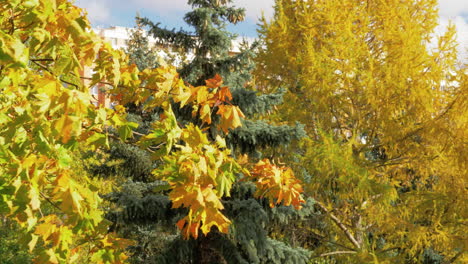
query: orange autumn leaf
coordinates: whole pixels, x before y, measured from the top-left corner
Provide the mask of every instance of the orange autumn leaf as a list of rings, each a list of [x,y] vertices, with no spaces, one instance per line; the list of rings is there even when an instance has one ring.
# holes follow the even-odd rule
[[[186,216],[181,219],[177,222],[177,226],[185,239],[192,237],[196,239],[201,231],[205,235],[210,232],[212,228],[216,227],[220,232],[227,233],[231,222],[222,212],[224,207],[221,201],[222,197],[230,196],[230,189],[235,180],[235,173],[240,172],[241,168],[230,155],[230,150],[225,148],[225,142],[218,137],[216,145],[211,145],[206,134],[192,124],[190,124],[182,131],[180,139],[186,144],[182,145],[177,145],[178,151],[173,152],[170,156],[166,157],[164,168],[155,169],[153,173],[160,179],[168,182],[171,187],[169,194],[169,198],[172,202],[172,208],[187,208],[188,212]]]
[[[266,198],[270,200],[270,206],[274,207],[275,204],[280,204],[282,201],[285,206],[293,205],[296,209],[300,209],[305,201],[301,195],[303,191],[300,180],[295,177],[291,168],[273,164],[267,159],[263,159],[255,165],[251,173],[251,178],[255,181],[257,189],[257,196]]]
[[[221,76],[218,74],[217,74],[211,79],[206,80],[206,86],[209,88],[216,88],[222,85],[223,81]]]
[[[229,88],[226,86],[220,88],[219,89],[215,96],[221,102],[225,102],[227,101],[226,98],[230,101],[232,101],[233,98]]]
[[[220,212],[224,208],[212,185],[210,184],[204,187],[195,184],[187,185],[178,184],[174,187],[169,196],[173,202],[173,208],[177,208],[182,207],[189,208],[189,212],[187,216],[178,221],[176,225],[181,230],[182,234],[185,239],[192,237],[196,239],[199,234],[199,228],[205,235],[209,233],[212,227],[216,226],[220,232],[227,233],[230,224],[230,220]]]

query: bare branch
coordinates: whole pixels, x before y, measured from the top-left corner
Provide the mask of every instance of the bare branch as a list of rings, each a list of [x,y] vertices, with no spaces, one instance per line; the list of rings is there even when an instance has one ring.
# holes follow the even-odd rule
[[[323,253],[325,254],[320,254],[319,257],[323,257],[332,255],[343,254],[355,254],[358,252],[354,251],[333,251],[335,252]]]
[[[49,199],[49,197],[48,197],[44,194],[41,192],[40,191],[40,196],[42,196],[47,202],[60,211],[62,211],[62,209],[56,204]],[[42,215],[42,212],[41,213]]]
[[[342,222],[339,218],[338,218],[331,212],[321,203],[317,201],[316,202],[316,203],[324,212],[328,214],[335,224],[344,232],[346,236],[355,247],[359,249],[362,247],[353,235],[349,230]]]
[[[102,81],[97,82],[100,84],[108,85],[114,87],[115,85],[113,83]],[[141,86],[137,88],[150,90],[154,91],[158,91],[158,89],[151,88],[142,86]],[[93,78],[82,76],[80,76],[81,79],[88,80],[93,80]],[[121,85],[119,85],[116,87],[123,88],[129,88],[129,87]]]
[[[30,61],[35,62],[49,61],[50,62],[54,61],[54,59],[47,58],[45,59],[30,59]]]
[[[449,260],[449,263],[454,263],[457,259],[459,257],[464,253],[467,252],[462,250],[459,252],[453,257]]]

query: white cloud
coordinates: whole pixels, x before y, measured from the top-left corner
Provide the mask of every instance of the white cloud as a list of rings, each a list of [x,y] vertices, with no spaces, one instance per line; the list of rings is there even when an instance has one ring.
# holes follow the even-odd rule
[[[245,8],[246,10],[246,18],[252,20],[256,22],[261,16],[263,11],[265,17],[270,18],[273,16],[274,8],[273,10],[274,0],[234,0],[234,4],[239,7]]]
[[[439,0],[439,10],[441,17],[449,17],[453,18],[454,17],[468,14],[468,1],[464,0]]]
[[[191,9],[186,0],[127,0],[129,1],[119,0],[114,1],[106,0],[76,0],[78,5],[87,9],[90,17],[93,21],[106,22],[110,19],[110,9],[115,7],[117,5],[126,5],[126,9],[133,14],[137,11],[142,10],[150,11],[164,15],[170,15],[176,13],[185,12]],[[273,11],[274,0],[234,0],[233,3],[236,7],[241,7],[246,9],[246,18],[252,21],[257,22],[263,11],[266,17],[272,17]],[[125,8],[121,6],[118,8]]]
[[[86,9],[87,13],[88,11],[88,16],[93,23],[108,23],[111,18],[111,2],[108,0],[78,0],[77,2],[76,0],[76,5],[82,8]]]
[[[468,61],[468,1],[464,0],[439,0],[439,13],[440,17],[439,21],[439,25],[436,29],[436,35],[441,35],[446,29],[450,22],[455,25],[457,32],[457,40],[458,44],[459,60],[464,61]]]
[[[169,1],[165,0],[132,0],[128,2],[133,2],[133,6],[140,8],[146,8],[152,11],[159,12],[164,12],[185,11],[190,10],[190,6],[187,4],[187,0],[173,0]],[[274,0],[234,0],[233,3],[235,6],[245,8],[247,18],[251,19],[256,21],[261,15],[263,11],[267,17],[271,17],[273,13]]]
[[[186,11],[190,9],[190,7],[187,3],[187,0],[131,0],[127,1],[133,3],[128,3],[138,9],[147,9],[151,11],[163,14],[168,12],[181,11]]]
[[[450,22],[455,25],[457,33],[456,37],[458,44],[458,52],[460,61],[468,61],[468,23],[464,18],[460,16],[455,17],[450,19],[446,17],[441,17],[438,25],[435,30],[437,36],[442,36]]]

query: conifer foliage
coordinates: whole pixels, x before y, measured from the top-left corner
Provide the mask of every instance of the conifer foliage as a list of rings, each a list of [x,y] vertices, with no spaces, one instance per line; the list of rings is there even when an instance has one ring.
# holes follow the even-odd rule
[[[117,206],[109,215],[119,230],[148,230],[148,226],[175,224],[183,231],[180,237],[173,232],[163,234],[159,231],[147,232],[145,237],[161,237],[162,246],[153,244],[144,249],[135,247],[134,256],[144,263],[251,263],[306,263],[308,258],[307,250],[293,248],[286,243],[269,238],[268,225],[277,219],[284,219],[273,213],[271,207],[294,207],[300,210],[305,204],[304,215],[311,213],[310,204],[305,202],[301,196],[302,188],[291,170],[266,159],[259,161],[260,150],[285,145],[304,135],[302,126],[291,127],[286,125],[278,126],[264,120],[254,120],[261,115],[267,114],[274,106],[282,103],[283,91],[276,94],[261,94],[252,89],[251,72],[253,68],[253,47],[244,46],[238,54],[228,54],[235,36],[225,30],[225,23],[243,21],[244,10],[228,6],[231,1],[188,1],[195,8],[185,16],[186,22],[194,28],[194,32],[167,30],[147,19],[138,19],[141,24],[149,26],[149,31],[159,44],[172,46],[185,51],[194,53],[193,59],[180,67],[178,71],[187,85],[188,91],[181,91],[179,100],[167,95],[169,105],[163,106],[173,108],[175,115],[164,114],[165,118],[171,117],[171,122],[164,121],[164,126],[170,127],[177,123],[184,124],[185,130],[196,136],[190,136],[181,131],[177,138],[183,139],[186,144],[174,152],[171,146],[161,148],[161,153],[146,153],[155,160],[153,173],[157,179],[144,182],[128,182],[125,188],[107,196]],[[154,104],[150,99],[140,104],[146,110],[137,117],[140,121],[152,111],[154,121],[160,120],[161,104]],[[153,144],[143,146],[151,148],[161,143],[159,134],[140,131],[144,138],[152,140]],[[153,255],[140,253],[152,247],[157,249]],[[293,218],[299,216],[291,211],[284,210]],[[202,130],[190,123],[199,124]],[[213,143],[215,148],[205,146]],[[237,156],[237,161],[231,158]]]
[[[221,75],[229,87],[233,88],[231,78],[226,77],[233,77],[231,73],[234,70],[240,70],[249,73],[241,67],[247,65],[246,60],[239,60],[240,56],[230,57],[228,54],[232,44],[231,42],[235,36],[224,28],[227,22],[236,23],[244,20],[244,9],[231,7],[227,6],[231,1],[195,0],[189,0],[187,3],[195,8],[185,15],[184,19],[187,24],[195,29],[193,33],[182,30],[178,31],[165,29],[145,18],[139,21],[144,25],[150,26],[149,32],[160,44],[164,44],[183,49],[186,52],[193,52],[194,56],[193,60],[183,66],[180,72],[183,79],[193,85],[201,85],[205,84],[205,80],[212,78],[217,74]],[[245,85],[246,79],[244,78],[239,84]]]
[[[125,50],[126,53],[129,54],[129,62],[136,64],[139,70],[150,69],[156,68],[159,64],[158,63],[158,49],[154,45],[152,46],[143,29],[141,24],[137,21],[137,26],[130,31],[130,39],[126,42],[127,46]]]
[[[245,176],[245,183],[254,184],[262,179],[257,169],[254,178],[246,178],[256,165],[238,162],[227,147],[224,139],[219,136],[210,141],[203,128],[213,127],[225,134],[241,126],[242,111],[230,102],[231,94],[218,75],[208,80],[204,86],[187,85],[172,66],[139,70],[122,51],[115,51],[92,32],[82,10],[66,0],[40,0],[36,1],[0,1],[0,213],[19,224],[21,236],[20,245],[32,252],[35,263],[123,263],[127,257],[123,252],[132,242],[118,237],[114,232],[117,228],[104,218],[102,198],[97,191],[104,186],[97,186],[77,164],[80,149],[101,154],[109,147],[109,138],[130,144],[150,153],[151,161],[158,161],[157,167],[148,175],[148,170],[139,170],[139,176],[153,183],[143,186],[126,184],[125,189],[134,194],[135,200],[127,199],[156,220],[175,220],[185,240],[174,240],[171,245],[182,251],[190,244],[198,242],[197,238],[216,233],[229,242],[227,233],[234,221],[224,210],[223,200],[234,192],[233,185],[238,183],[240,173]],[[301,187],[286,169],[275,169],[276,165],[270,163],[270,171],[288,172],[288,182],[270,181],[262,186],[269,194],[266,198],[278,203],[301,205]],[[107,85],[116,102],[114,110],[94,105],[88,89],[97,84]],[[138,118],[129,116],[124,105],[136,105],[144,114],[153,112],[158,116],[143,127],[147,133],[136,132],[138,124],[130,120]],[[189,106],[198,125],[190,122],[181,125],[177,120],[171,105]],[[138,210],[122,210],[122,219],[134,220]],[[114,151],[122,156],[141,152],[133,148],[126,151]],[[141,208],[138,198],[143,195],[151,206]],[[181,259],[193,256],[184,252],[174,255],[162,255]],[[92,68],[93,76],[84,76],[83,66]],[[148,164],[148,159],[140,163],[133,160],[127,164]],[[158,214],[162,208],[167,214]],[[184,263],[177,260],[170,263]],[[212,118],[219,121],[213,124]],[[261,194],[254,197],[261,199]]]
[[[247,43],[241,44],[239,53],[229,54],[236,36],[226,30],[227,23],[235,23],[243,21],[245,9],[230,6],[231,1],[205,0],[191,0],[187,2],[193,6],[193,10],[187,13],[184,18],[185,22],[190,26],[194,28],[194,32],[168,30],[159,26],[161,23],[154,23],[146,18],[138,19],[141,24],[149,27],[149,33],[160,43],[176,47],[187,52],[193,52],[194,56],[192,60],[182,65],[178,70],[185,81],[193,85],[204,85],[206,80],[212,78],[218,73],[222,78],[224,85],[228,86],[232,94],[231,102],[239,107],[246,116],[253,119],[243,122],[243,127],[232,131],[227,138],[228,144],[233,148],[238,148],[241,152],[259,155],[258,149],[262,147],[285,145],[293,140],[304,136],[302,127],[299,123],[295,127],[285,126],[277,126],[271,125],[264,121],[255,120],[255,116],[265,114],[272,110],[274,106],[283,103],[284,89],[280,89],[278,93],[270,94],[261,94],[254,90],[251,73],[255,67],[253,60],[255,56],[254,52],[258,45],[257,41],[249,47]],[[211,130],[215,137],[218,133]]]

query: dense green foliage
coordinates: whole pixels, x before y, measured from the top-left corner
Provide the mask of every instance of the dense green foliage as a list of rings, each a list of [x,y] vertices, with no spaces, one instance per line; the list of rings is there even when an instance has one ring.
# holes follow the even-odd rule
[[[9,219],[3,216],[0,216],[0,264],[15,264],[20,263],[25,264],[32,263],[33,256],[18,243],[21,237],[21,231],[19,227],[16,222],[13,222]]]

